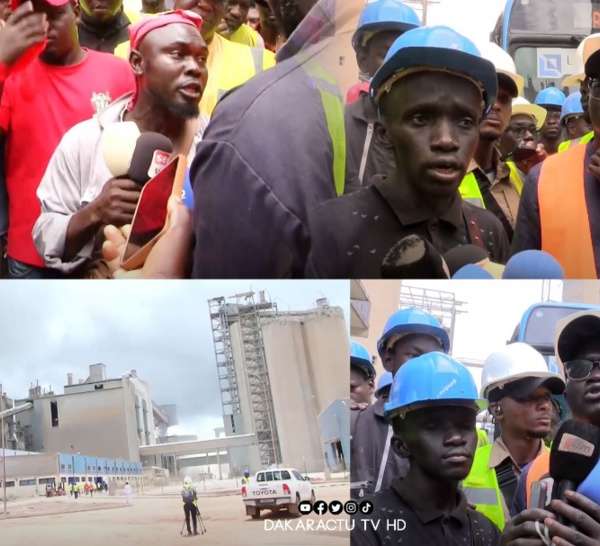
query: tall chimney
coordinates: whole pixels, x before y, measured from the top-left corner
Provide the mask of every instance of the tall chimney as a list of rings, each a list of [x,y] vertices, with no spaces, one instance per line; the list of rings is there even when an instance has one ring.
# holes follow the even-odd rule
[[[73,373],[68,373],[67,376],[68,382],[68,386],[72,386],[73,384]]]

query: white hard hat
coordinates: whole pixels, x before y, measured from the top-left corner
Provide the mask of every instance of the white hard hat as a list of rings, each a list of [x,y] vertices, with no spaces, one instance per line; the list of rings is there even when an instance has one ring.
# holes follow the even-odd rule
[[[192,479],[188,476],[187,475],[184,479],[184,484],[190,484],[192,483]]]
[[[600,48],[600,34],[593,34],[583,39],[576,50],[574,62],[574,74],[566,77],[563,81],[563,86],[578,86],[585,78],[585,63],[590,56]]]
[[[523,97],[518,97],[512,101],[512,116],[520,114],[525,114],[532,117],[536,125],[538,132],[543,126],[547,116],[547,111],[542,107],[531,103]]]
[[[481,394],[482,398],[488,398],[490,390],[497,388],[503,389],[508,383],[527,378],[539,378],[547,380],[553,380],[553,390],[564,389],[564,381],[562,375],[550,372],[544,357],[537,351],[527,344],[517,342],[505,346],[489,355],[483,366],[481,384]]]
[[[477,45],[482,57],[494,64],[497,74],[506,76],[511,80],[514,85],[513,93],[513,97],[517,97],[523,93],[524,85],[524,78],[517,73],[516,66],[510,55],[495,43],[487,42]]]

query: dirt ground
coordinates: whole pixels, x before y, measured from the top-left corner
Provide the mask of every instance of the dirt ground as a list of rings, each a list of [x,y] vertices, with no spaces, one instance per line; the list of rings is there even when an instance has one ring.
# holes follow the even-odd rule
[[[184,529],[182,537],[183,511],[180,499],[174,495],[154,495],[134,496],[131,506],[127,506],[123,497],[112,497],[97,495],[93,498],[83,497],[77,500],[69,497],[40,498],[10,502],[8,506],[9,516],[3,517],[0,501],[0,544],[10,546],[24,545],[65,546],[96,546],[105,545],[130,546],[169,545],[184,540],[206,545],[239,546],[348,546],[350,533],[346,530],[347,515],[332,516],[328,514],[321,517],[311,514],[298,519],[289,517],[283,513],[276,515],[264,511],[260,520],[252,520],[245,512],[240,494],[200,497],[199,504],[207,534],[189,537]],[[336,500],[344,502],[349,499],[349,484],[315,485],[315,498],[329,502]],[[304,526],[308,526],[308,520],[312,520],[315,530],[266,530],[287,523],[295,527],[300,520]],[[318,521],[335,520],[329,523],[330,531],[318,529]]]

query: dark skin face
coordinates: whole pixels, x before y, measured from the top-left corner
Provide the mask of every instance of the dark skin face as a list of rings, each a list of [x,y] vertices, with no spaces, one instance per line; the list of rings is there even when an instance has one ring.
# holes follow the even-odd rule
[[[142,12],[150,14],[155,14],[160,13],[166,11],[165,0],[142,0]]]
[[[10,15],[10,4],[9,0],[1,0],[0,3],[0,20],[5,21],[7,21]]]
[[[259,13],[256,7],[251,7],[248,12],[247,21],[248,24],[254,27],[256,25],[260,22],[260,18]]]
[[[600,426],[600,397],[594,393],[596,389],[600,388],[600,371],[596,366],[586,380],[572,380],[567,378],[567,382],[565,395],[571,411],[575,419],[591,423],[596,426]],[[574,359],[582,359],[589,360],[593,362],[600,361],[600,340],[593,340],[584,344]]]
[[[583,115],[581,116],[574,116],[568,119],[566,123],[566,130],[568,139],[576,139],[582,137],[593,129],[591,127],[586,121]]]
[[[383,403],[387,402],[389,398],[389,395],[391,390],[391,386],[390,386],[383,389],[379,392],[378,400],[379,400]]]
[[[226,0],[175,0],[175,9],[187,10],[195,12],[203,18],[203,22],[201,30],[201,35],[209,45],[218,27],[225,15],[227,3]]]
[[[235,32],[242,24],[246,23],[250,6],[249,0],[228,0],[224,18],[231,33]]]
[[[256,4],[256,10],[258,11],[261,28],[263,31],[265,27],[269,29],[278,31],[278,27],[276,19],[272,11],[268,6],[264,6],[261,4]]]
[[[589,93],[590,93],[589,89],[588,78],[586,77],[580,84],[580,91],[582,96],[581,100],[582,106],[584,113],[584,119],[587,124],[591,126],[591,121],[589,111]]]
[[[500,147],[503,155],[507,155],[518,148],[528,148],[535,149],[537,145],[537,132],[536,125],[532,117],[525,114],[517,114],[512,117],[508,127],[501,139],[500,143]]]
[[[512,96],[506,86],[503,79],[499,79],[499,87],[497,99],[489,113],[482,121],[479,127],[479,135],[482,140],[493,141],[498,140],[503,134],[510,123],[512,111]]]
[[[268,0],[269,5],[278,23],[279,28],[285,39],[289,37],[312,8],[317,2],[317,0]]]
[[[355,366],[351,366],[350,375],[350,396],[352,401],[356,403],[361,403],[370,404],[375,388],[374,379],[369,379],[362,369],[358,368]]]
[[[374,35],[367,43],[364,47],[360,46],[357,50],[356,55],[358,66],[362,73],[372,77],[381,66],[386,55],[389,49],[394,42],[403,32],[390,30],[379,32]]]
[[[183,119],[192,118],[198,116],[198,105],[208,77],[206,62],[208,53],[206,44],[195,27],[185,24],[173,24],[155,30],[146,35],[138,47],[138,51],[131,51],[130,62],[138,82],[139,103],[145,103]]]
[[[438,480],[442,482],[457,482],[466,478],[470,471],[477,445],[476,418],[477,412],[474,406],[445,405],[438,407],[433,405],[408,412],[404,420],[398,418],[394,419],[394,436],[391,444],[398,455],[409,458],[412,472],[414,464],[416,472],[430,480]]]
[[[81,0],[81,6],[84,17],[92,22],[103,24],[108,24],[114,20],[122,8],[123,4],[123,0]]]
[[[560,119],[560,115],[561,109],[553,106],[544,107],[548,112],[544,125],[540,132],[541,139],[554,140],[560,137],[561,133]]]
[[[394,376],[404,363],[412,359],[431,352],[442,351],[441,343],[435,338],[431,336],[422,334],[412,334],[404,337],[397,341],[393,347],[389,348],[383,356],[383,365],[386,371],[391,372]]]
[[[54,65],[66,65],[73,64],[83,57],[83,52],[79,46],[77,27],[77,21],[80,13],[79,7],[71,3],[61,6],[56,7],[50,5],[43,0],[33,0],[33,7],[35,12],[41,13],[45,13],[48,21],[47,44],[40,58],[45,62]]]
[[[456,194],[475,151],[479,138],[479,127],[482,111],[481,93],[473,83],[457,75],[434,72],[421,72],[404,77],[395,83],[389,93],[381,97],[380,111],[388,136],[394,147],[397,165],[402,166],[395,173],[397,183],[411,185],[413,190],[435,209],[445,210]]]
[[[549,432],[551,424],[552,402],[551,393],[545,386],[541,386],[525,399],[516,400],[507,396],[502,399],[496,404],[491,404],[491,409],[503,433],[509,434],[513,436],[544,439]],[[497,406],[501,407],[503,413],[499,414],[494,411]]]

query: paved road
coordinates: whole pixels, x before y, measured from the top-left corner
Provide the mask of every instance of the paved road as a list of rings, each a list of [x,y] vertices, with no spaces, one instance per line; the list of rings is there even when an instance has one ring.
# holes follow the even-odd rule
[[[9,504],[10,519],[4,519],[0,513],[0,541],[3,545],[86,546],[114,545],[119,546],[169,546],[180,541],[192,542],[209,546],[348,546],[349,533],[346,527],[348,516],[314,515],[293,519],[284,514],[273,515],[266,511],[258,521],[246,516],[240,495],[216,496],[200,499],[200,507],[207,532],[204,536],[180,536],[184,514],[180,502],[177,498],[135,497],[131,506],[126,506],[123,497],[96,496],[92,499],[84,497],[77,500],[67,497],[21,501]],[[315,486],[316,499],[328,502],[335,500],[345,501],[349,499],[349,485],[337,485],[330,486]],[[289,530],[289,527],[308,527],[312,521],[313,530]],[[73,512],[74,508],[80,510],[85,506],[90,510]]]

